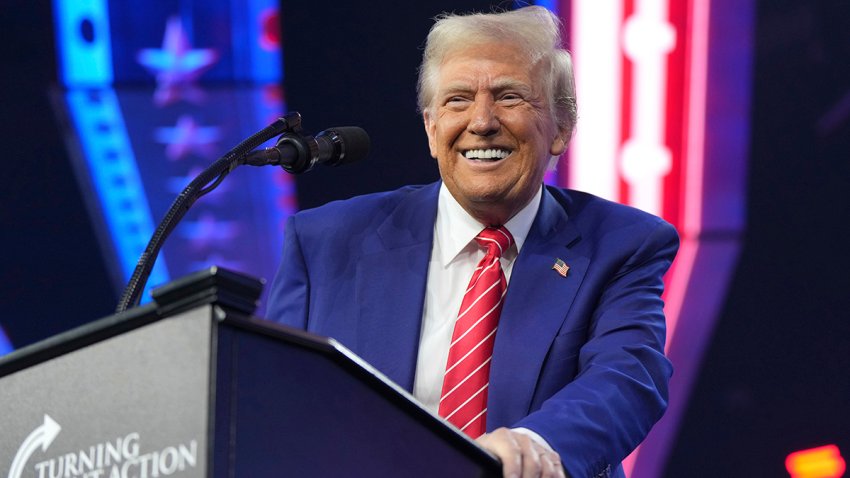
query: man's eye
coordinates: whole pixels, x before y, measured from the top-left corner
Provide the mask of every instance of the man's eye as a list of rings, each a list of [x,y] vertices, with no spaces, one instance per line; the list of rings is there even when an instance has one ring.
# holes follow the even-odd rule
[[[508,93],[501,96],[499,100],[510,102],[519,101],[523,99],[520,95],[512,93]]]
[[[455,109],[464,108],[468,105],[469,101],[468,99],[460,96],[454,96],[446,99],[445,106],[451,108]]]

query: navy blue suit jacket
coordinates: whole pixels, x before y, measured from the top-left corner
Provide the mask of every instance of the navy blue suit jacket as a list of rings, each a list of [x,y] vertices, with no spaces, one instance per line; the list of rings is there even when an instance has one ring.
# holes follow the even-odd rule
[[[678,237],[672,226],[657,217],[583,193],[547,187],[526,241],[514,265],[498,329],[491,368],[487,423],[488,431],[500,427],[526,427],[540,434],[560,455],[570,477],[622,476],[619,463],[645,436],[666,408],[668,380],[673,369],[663,354],[665,327],[661,297],[663,276],[677,252]],[[439,182],[335,202],[291,216],[286,227],[283,260],[270,295],[268,314],[272,320],[335,338],[408,391],[412,389],[436,212]],[[565,278],[551,268],[558,257],[570,267]]]

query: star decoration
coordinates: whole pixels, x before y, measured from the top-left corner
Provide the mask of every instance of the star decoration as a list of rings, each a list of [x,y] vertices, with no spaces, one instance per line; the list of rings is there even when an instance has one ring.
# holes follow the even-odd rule
[[[199,101],[203,97],[201,91],[192,83],[218,60],[218,52],[214,49],[192,49],[182,23],[179,17],[171,16],[167,22],[162,47],[158,49],[141,49],[137,55],[137,61],[156,76],[157,88],[154,95],[156,103],[161,106],[171,103],[181,98],[185,98],[191,101]]]
[[[158,142],[166,144],[166,156],[173,161],[183,159],[192,152],[197,153],[204,157],[210,157],[215,154],[213,146],[220,138],[220,128],[199,126],[191,116],[183,115],[178,120],[177,124],[173,127],[161,127],[156,129],[155,138]]]

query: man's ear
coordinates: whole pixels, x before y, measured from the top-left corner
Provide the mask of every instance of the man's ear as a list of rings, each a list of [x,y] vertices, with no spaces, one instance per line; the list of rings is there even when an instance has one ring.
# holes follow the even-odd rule
[[[556,134],[550,146],[550,155],[555,156],[559,156],[565,152],[569,143],[571,135],[571,130],[568,128],[564,128],[558,127]]]
[[[428,137],[429,148],[431,156],[436,159],[437,157],[436,134],[436,124],[431,117],[429,110],[426,109],[423,113],[423,120],[426,133]]]

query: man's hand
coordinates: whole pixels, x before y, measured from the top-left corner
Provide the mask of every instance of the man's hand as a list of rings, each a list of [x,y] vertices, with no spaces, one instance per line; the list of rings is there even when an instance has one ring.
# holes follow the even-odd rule
[[[565,478],[565,474],[558,454],[537,443],[528,435],[505,428],[499,428],[476,439],[477,443],[498,457],[502,463],[504,478]]]

